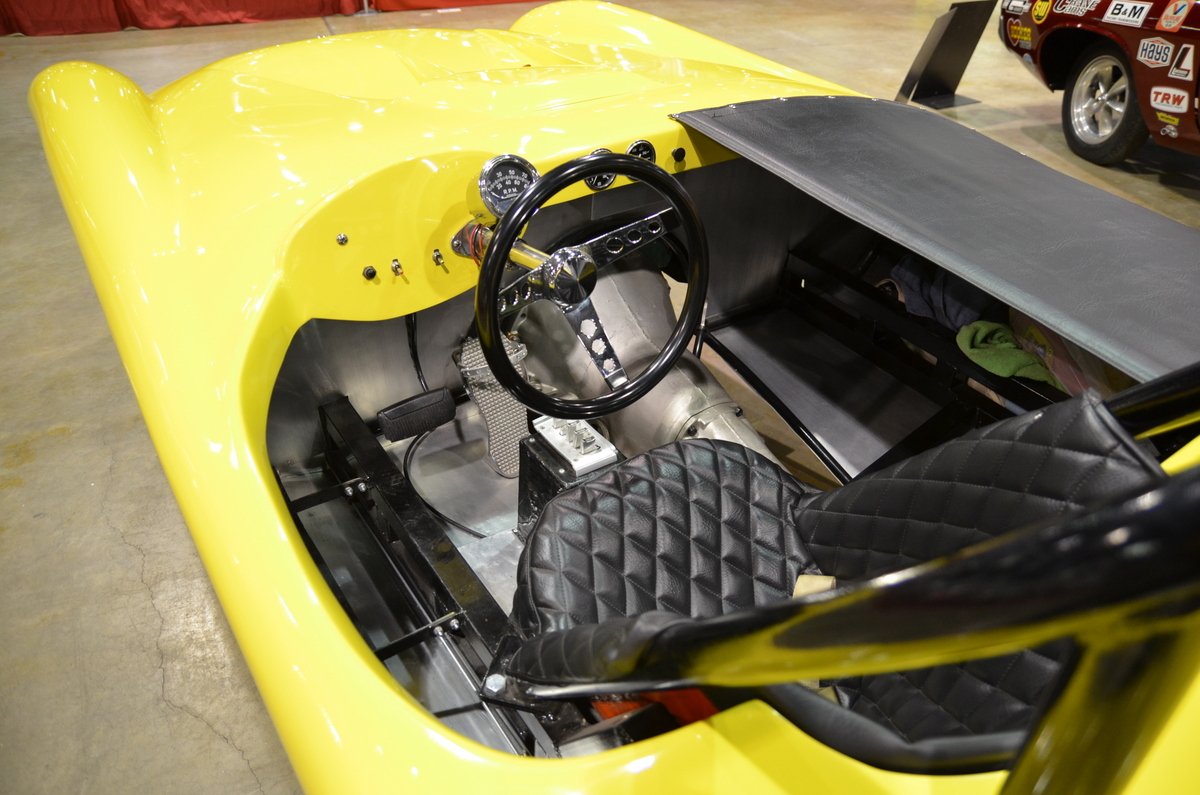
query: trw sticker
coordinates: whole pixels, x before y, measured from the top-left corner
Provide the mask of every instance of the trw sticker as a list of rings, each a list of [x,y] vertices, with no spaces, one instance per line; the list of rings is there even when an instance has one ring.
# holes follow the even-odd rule
[[[1168,73],[1170,77],[1186,81],[1191,81],[1194,75],[1194,52],[1195,46],[1189,43],[1181,45],[1179,51],[1174,60]]]
[[[1171,0],[1167,5],[1156,25],[1156,30],[1170,32],[1175,32],[1181,28],[1195,0]]]
[[[1153,3],[1145,2],[1134,2],[1130,0],[1115,0],[1109,4],[1103,17],[1104,22],[1135,27],[1140,27],[1147,18]]]
[[[1138,61],[1152,68],[1158,68],[1166,66],[1171,63],[1174,47],[1172,43],[1160,37],[1155,37],[1142,40],[1138,46],[1137,55]]]
[[[1163,86],[1154,86],[1150,92],[1150,104],[1154,109],[1182,115],[1186,111],[1190,102],[1190,96],[1189,92],[1176,88]]]

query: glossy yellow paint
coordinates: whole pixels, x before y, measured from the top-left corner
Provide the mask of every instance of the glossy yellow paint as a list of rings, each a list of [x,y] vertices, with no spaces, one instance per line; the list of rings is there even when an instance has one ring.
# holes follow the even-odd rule
[[[1162,463],[1163,469],[1171,476],[1200,465],[1200,437],[1196,437],[1173,454]]]
[[[429,307],[474,287],[476,266],[449,253],[449,238],[466,220],[466,188],[486,159],[500,152],[518,152],[543,170],[599,147],[620,151],[638,137],[652,141],[663,166],[678,172],[729,157],[668,118],[672,112],[784,95],[849,92],[650,16],[604,3],[573,2],[536,9],[507,31],[380,31],[284,45],[220,61],[147,96],[123,75],[89,63],[61,63],[38,76],[29,95],[55,180],[163,465],[240,646],[302,783],[309,792],[442,791],[708,791],[983,794],[997,791],[1002,775],[927,778],[876,771],[821,746],[756,702],[650,741],[596,756],[556,761],[517,758],[491,751],[449,731],[411,698],[373,656],[328,590],[297,535],[274,481],[265,450],[267,401],[288,345],[299,326],[311,318],[382,320]],[[688,153],[680,164],[667,157],[678,146]]]

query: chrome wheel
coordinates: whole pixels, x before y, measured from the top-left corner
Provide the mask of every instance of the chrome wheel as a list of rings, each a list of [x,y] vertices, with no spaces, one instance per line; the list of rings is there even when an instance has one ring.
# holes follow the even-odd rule
[[[1073,131],[1081,142],[1094,145],[1106,142],[1117,129],[1126,112],[1130,96],[1128,76],[1122,63],[1113,55],[1101,55],[1090,62],[1083,68],[1073,86],[1070,101],[1070,121]]]

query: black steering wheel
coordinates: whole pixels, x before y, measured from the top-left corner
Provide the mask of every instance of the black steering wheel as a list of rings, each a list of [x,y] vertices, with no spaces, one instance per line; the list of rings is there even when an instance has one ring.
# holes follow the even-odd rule
[[[519,402],[539,413],[562,419],[593,419],[625,408],[649,392],[674,366],[701,321],[708,282],[708,250],[702,226],[692,201],[677,180],[655,164],[628,154],[599,153],[580,157],[550,171],[525,189],[499,221],[483,256],[475,301],[475,318],[482,350],[495,377]],[[687,252],[687,289],[684,304],[670,337],[653,361],[638,375],[629,379],[591,302],[590,291],[598,272],[616,260],[666,235],[669,226],[676,222],[683,228]],[[566,187],[589,177],[607,174],[622,175],[650,186],[666,201],[669,207],[573,246],[562,247],[546,255],[519,241],[519,233],[543,204]],[[500,322],[536,300],[548,300],[560,309],[610,390],[594,398],[572,400],[549,396],[527,382],[515,369],[505,352]],[[503,273],[514,258],[529,270],[501,289]]]

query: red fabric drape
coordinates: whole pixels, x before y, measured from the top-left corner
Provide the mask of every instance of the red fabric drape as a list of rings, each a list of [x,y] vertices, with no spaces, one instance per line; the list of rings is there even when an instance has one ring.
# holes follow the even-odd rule
[[[511,2],[515,0],[372,0],[371,6],[378,11],[399,11],[438,8],[450,8],[501,3],[506,2]]]
[[[0,33],[7,34],[18,32],[32,35],[114,31],[122,28],[116,8],[116,0],[0,0]]]
[[[18,32],[30,35],[68,34],[113,31],[128,27],[157,28],[312,17],[354,13],[362,8],[361,0],[0,0],[0,35]],[[389,11],[481,5],[506,0],[375,0],[370,4],[378,10]]]
[[[337,14],[352,14],[361,8],[361,3],[356,0],[115,0],[124,27],[159,28],[241,22],[254,22],[281,19],[316,17]]]

